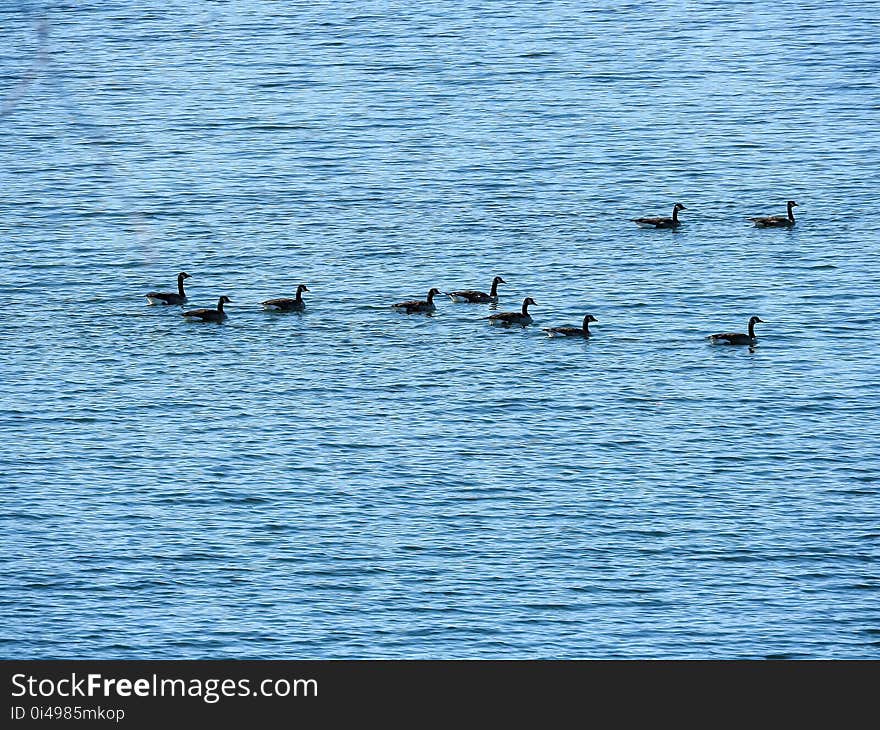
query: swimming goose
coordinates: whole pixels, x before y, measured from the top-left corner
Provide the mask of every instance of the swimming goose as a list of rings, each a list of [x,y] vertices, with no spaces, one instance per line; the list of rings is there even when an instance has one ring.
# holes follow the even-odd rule
[[[756,227],[790,227],[795,225],[795,218],[793,212],[793,207],[799,206],[795,201],[789,200],[787,203],[787,216],[776,215],[775,216],[752,217],[748,219],[753,222]]]
[[[264,308],[268,310],[289,312],[290,311],[303,311],[305,308],[305,303],[302,297],[302,293],[310,291],[305,284],[300,284],[297,288],[295,298],[277,298],[264,301],[261,303]]]
[[[465,290],[450,292],[446,293],[454,302],[478,303],[494,303],[498,301],[498,297],[497,288],[499,284],[506,283],[501,276],[495,276],[492,282],[491,289],[489,294],[476,290]]]
[[[530,297],[526,297],[523,302],[521,312],[507,312],[494,314],[485,318],[489,320],[490,324],[504,326],[519,325],[524,327],[532,323],[533,319],[528,313],[528,309],[529,305],[536,305],[536,302]]]
[[[433,297],[438,294],[442,294],[438,288],[431,288],[427,295],[426,300],[409,300],[391,305],[396,309],[404,311],[408,314],[412,313],[429,312],[435,311],[436,306],[433,302]]]
[[[680,203],[676,203],[673,208],[672,217],[644,217],[630,220],[643,228],[675,228],[679,226],[680,222],[678,218],[678,212],[687,209]]]
[[[219,297],[217,309],[204,308],[183,312],[182,316],[189,318],[197,318],[207,322],[222,322],[227,319],[227,315],[223,310],[223,304],[232,302],[226,295]]]
[[[754,329],[755,324],[765,322],[756,316],[752,316],[748,323],[748,334],[742,333],[721,333],[708,336],[713,343],[717,343],[733,345],[751,345],[755,344],[756,340]]]
[[[158,292],[150,292],[145,295],[150,305],[155,305],[159,304],[168,305],[179,305],[184,303],[188,300],[184,290],[183,281],[191,276],[186,272],[182,272],[177,275],[178,287],[178,293]]]
[[[559,336],[566,337],[582,337],[587,338],[591,336],[589,329],[589,322],[599,322],[593,315],[587,314],[584,318],[582,327],[564,326],[548,328],[541,328],[548,333],[548,337],[554,337]]]

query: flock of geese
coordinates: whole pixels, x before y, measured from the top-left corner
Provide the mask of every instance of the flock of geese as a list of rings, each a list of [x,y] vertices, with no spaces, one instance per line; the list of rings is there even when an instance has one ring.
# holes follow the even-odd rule
[[[489,293],[474,289],[459,290],[445,293],[452,301],[473,304],[496,304],[498,300],[498,285],[507,283],[501,276],[494,276]],[[527,296],[523,301],[520,311],[495,313],[485,318],[493,325],[507,327],[516,326],[525,327],[534,322],[527,308],[537,305],[533,298]],[[305,302],[301,295],[309,290],[305,284],[300,284],[293,298],[282,297],[265,300],[261,303],[265,310],[283,312],[301,312],[305,310]],[[150,305],[182,305],[188,302],[184,287],[184,280],[191,277],[187,272],[180,272],[177,278],[178,292],[150,292],[145,295]],[[755,325],[764,321],[753,315],[748,321],[748,333],[728,332],[710,335],[709,340],[715,343],[735,345],[752,345],[756,344]],[[445,294],[436,288],[431,288],[424,300],[408,300],[391,305],[395,310],[408,314],[420,313],[429,314],[437,309],[433,297]],[[667,229],[680,227],[679,212],[687,209],[680,203],[674,203],[671,217],[661,216],[635,218],[630,220],[643,228]],[[220,323],[228,319],[223,306],[231,301],[226,295],[219,297],[217,308],[201,308],[181,312],[186,319]],[[762,216],[749,218],[757,228],[785,228],[795,225],[793,210],[798,204],[790,199],[787,203],[787,215]],[[589,323],[598,321],[592,314],[586,313],[581,327],[561,326],[541,328],[550,337],[569,337],[590,338]]]
[[[678,217],[679,212],[687,209],[680,203],[675,203],[672,211],[672,215],[668,217],[662,216],[634,218],[629,220],[644,228],[657,228],[661,229],[676,228],[682,224]],[[787,205],[787,216],[776,215],[752,217],[748,218],[757,228],[787,228],[795,225],[795,219],[792,208],[799,206],[794,200],[788,200]]]

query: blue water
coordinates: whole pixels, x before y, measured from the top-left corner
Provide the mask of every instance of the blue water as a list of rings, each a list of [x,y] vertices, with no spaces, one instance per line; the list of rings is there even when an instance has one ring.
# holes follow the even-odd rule
[[[171,3],[1,3],[0,27],[0,655],[9,658],[880,658],[880,255],[880,27],[875,2],[617,3],[537,2]],[[497,311],[516,310],[526,295],[537,300],[530,328],[503,331],[482,320],[492,309],[438,298],[435,316],[397,314],[387,305],[438,289],[487,288],[495,274],[505,278]],[[145,292],[171,289],[186,270],[190,309],[231,297],[225,325],[186,322],[177,307],[147,307]],[[751,315],[762,317],[755,348],[711,346],[707,334],[744,328]],[[262,299],[292,295],[299,282],[309,285],[304,315],[263,313]],[[590,341],[547,339],[540,327],[580,323],[587,311],[598,318]],[[630,217],[669,214],[676,200],[686,205],[678,231],[641,231]],[[784,213],[788,198],[800,203],[793,230],[756,230],[747,216]]]

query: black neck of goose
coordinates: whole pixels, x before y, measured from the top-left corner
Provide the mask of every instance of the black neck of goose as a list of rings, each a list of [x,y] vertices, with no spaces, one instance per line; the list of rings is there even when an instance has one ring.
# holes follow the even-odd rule
[[[583,324],[583,329],[585,333],[590,334],[589,325],[589,321],[585,318]]]
[[[793,212],[793,205],[789,203],[787,206],[788,219],[793,222],[795,220]]]
[[[295,297],[295,301],[300,302],[302,301],[302,294],[303,290],[302,289],[298,287],[296,293]]]
[[[755,328],[755,322],[754,322],[750,320],[748,327],[748,334],[750,339],[754,339],[755,337],[754,326]]]
[[[184,287],[184,277],[182,276],[178,276],[178,292],[181,297],[185,296]]]
[[[223,298],[221,297],[218,301],[217,311],[222,313],[223,312],[224,304]]]
[[[678,222],[678,207],[674,206],[672,213],[672,219],[674,222]]]
[[[493,280],[492,285],[490,291],[490,296],[492,297],[496,297],[497,295],[497,287],[499,282],[497,280]]]
[[[524,301],[522,306],[522,310],[521,310],[523,315],[527,315],[528,313],[528,309],[529,303],[528,301]]]
[[[428,303],[432,303],[434,295],[434,294],[433,290],[432,290],[428,292],[428,294],[426,300]]]

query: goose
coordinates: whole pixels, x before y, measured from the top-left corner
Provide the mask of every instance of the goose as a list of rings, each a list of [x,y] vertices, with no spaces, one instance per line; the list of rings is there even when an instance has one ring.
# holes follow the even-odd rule
[[[427,295],[426,300],[410,300],[394,304],[391,306],[397,309],[403,311],[408,314],[412,313],[429,312],[435,311],[436,307],[433,301],[434,296],[441,293],[439,289],[435,288],[431,288]]]
[[[756,227],[790,227],[795,225],[795,218],[793,212],[793,208],[799,205],[794,201],[790,199],[787,203],[787,216],[777,215],[773,216],[752,217],[748,219],[753,222]]]
[[[687,208],[680,203],[675,203],[671,217],[644,217],[630,220],[636,223],[639,227],[646,228],[675,228],[679,226],[680,222],[678,218],[678,212]]]
[[[533,319],[528,312],[529,305],[536,305],[536,303],[531,297],[527,297],[523,301],[521,312],[507,312],[494,314],[484,319],[488,319],[490,324],[504,326],[519,325],[524,327],[532,323]]]
[[[742,333],[732,333],[732,332],[710,335],[709,338],[713,343],[717,343],[733,345],[751,345],[755,344],[756,340],[754,329],[755,324],[765,322],[756,316],[752,316],[748,323],[748,334]]]
[[[185,303],[187,299],[183,283],[184,279],[191,277],[187,272],[182,272],[177,275],[178,287],[178,293],[168,292],[150,292],[145,295],[150,305],[179,305]]]
[[[548,337],[582,337],[587,338],[591,336],[589,325],[590,322],[599,322],[596,318],[590,314],[586,314],[584,318],[582,327],[564,326],[548,328],[541,328],[548,333]]]
[[[497,289],[498,285],[506,283],[504,279],[499,276],[494,276],[489,294],[481,291],[473,290],[465,290],[450,292],[446,293],[454,302],[477,303],[494,303],[498,301],[498,296]]]
[[[204,308],[187,311],[181,314],[187,318],[200,319],[206,322],[222,322],[228,318],[223,309],[224,303],[231,303],[230,299],[224,295],[219,298],[217,307],[216,309]]]
[[[302,293],[310,291],[305,284],[300,284],[297,288],[295,298],[277,298],[264,301],[260,304],[267,310],[280,311],[286,312],[293,311],[303,311],[305,308],[305,303],[302,297]]]

